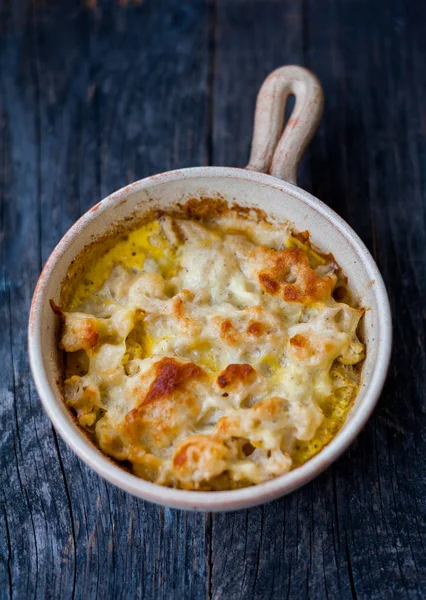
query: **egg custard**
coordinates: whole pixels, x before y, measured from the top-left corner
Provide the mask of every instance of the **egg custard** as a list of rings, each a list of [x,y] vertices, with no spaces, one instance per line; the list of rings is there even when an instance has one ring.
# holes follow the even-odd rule
[[[60,348],[65,352],[63,391],[66,404],[100,449],[138,476],[158,484],[191,490],[226,490],[257,484],[285,473],[307,461],[334,437],[343,423],[358,389],[365,349],[356,332],[364,310],[353,307],[345,281],[333,257],[320,254],[311,247],[308,233],[294,235],[290,228],[229,209],[195,217],[189,213],[157,215],[128,232],[122,233],[102,252],[87,262],[59,307],[52,305],[61,318]]]

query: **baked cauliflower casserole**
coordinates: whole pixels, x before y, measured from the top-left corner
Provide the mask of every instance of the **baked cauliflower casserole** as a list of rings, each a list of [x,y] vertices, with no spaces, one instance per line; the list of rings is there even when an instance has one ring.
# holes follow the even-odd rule
[[[305,462],[329,442],[341,427],[358,389],[365,348],[356,335],[363,310],[352,307],[345,281],[333,257],[320,254],[310,246],[307,232],[295,236],[288,225],[272,225],[256,213],[246,213],[211,201],[212,211],[189,202],[181,214],[156,214],[130,231],[121,232],[94,258],[81,261],[79,274],[68,279],[68,292],[62,294],[61,307],[51,304],[62,320],[60,346],[65,352],[63,390],[65,400],[81,426],[103,452],[136,475],[158,484],[192,490],[225,490],[256,484],[283,474]]]

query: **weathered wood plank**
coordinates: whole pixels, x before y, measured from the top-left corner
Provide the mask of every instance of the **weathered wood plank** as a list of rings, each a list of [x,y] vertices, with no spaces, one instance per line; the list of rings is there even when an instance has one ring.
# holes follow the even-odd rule
[[[294,2],[290,0],[148,1],[124,10],[105,0],[93,11],[84,11],[72,0],[61,3],[6,1],[0,4],[0,219],[1,233],[0,322],[4,324],[0,344],[0,387],[1,439],[0,596],[7,598],[321,598],[424,598],[426,591],[426,478],[422,459],[426,442],[425,368],[426,226],[425,217],[426,163],[425,63],[426,55],[426,5],[398,0],[334,0]],[[76,458],[57,437],[42,410],[29,374],[26,345],[26,321],[32,291],[43,263],[62,234],[78,216],[100,198],[131,180],[171,168],[207,163],[243,166],[248,157],[256,92],[264,77],[274,68],[291,61],[311,67],[321,78],[327,95],[323,123],[301,171],[301,184],[332,206],[353,226],[374,253],[388,285],[395,318],[395,349],[389,379],[375,416],[346,455],[312,484],[286,498],[253,510],[215,516],[186,514],[143,503],[106,484]]]
[[[42,265],[63,233],[81,213],[106,194],[141,176],[173,168],[207,162],[208,98],[207,9],[204,3],[184,4],[177,2],[148,2],[138,7],[118,8],[112,3],[99,3],[96,12],[84,11],[73,1],[59,5],[3,6],[2,15],[8,22],[1,36],[1,189],[3,237],[2,315],[6,330],[1,354],[4,373],[2,388],[2,450],[1,487],[4,504],[1,523],[2,581],[5,598],[138,598],[205,597],[209,546],[208,517],[198,514],[183,514],[138,501],[98,479],[57,437],[42,409],[29,374],[26,344],[26,324],[31,294]]]
[[[425,20],[410,17],[406,3],[395,1],[386,5],[366,2],[347,2],[334,6],[330,1],[329,12],[319,12],[315,3],[311,3],[311,63],[330,88],[331,104],[326,111],[323,132],[329,132],[328,141],[322,136],[323,157],[314,176],[319,195],[325,199],[324,179],[336,209],[352,224],[373,252],[388,286],[395,322],[394,355],[388,381],[377,411],[358,442],[341,462],[351,476],[339,469],[338,488],[346,488],[350,503],[338,499],[339,515],[344,516],[340,526],[346,533],[354,593],[361,598],[399,597],[423,597],[425,592],[425,558],[424,467],[420,458],[425,447],[424,392],[426,382],[424,352],[425,343],[424,320],[418,298],[425,298],[425,227],[422,218],[424,203],[418,170],[413,174],[413,163],[423,154],[424,138],[416,127],[420,116],[412,104],[416,86],[421,86],[423,97],[426,91],[424,73],[410,69],[412,58],[411,37],[414,30],[425,52]],[[327,39],[318,23],[324,23],[330,18],[335,24]],[[331,153],[334,170],[325,170],[326,160]],[[314,52],[316,40],[322,52]]]
[[[293,10],[303,15],[293,52],[276,42],[281,34],[295,31],[281,22],[289,4],[245,2],[219,4],[219,35],[215,106],[216,110],[214,155],[217,162],[243,165],[248,152],[251,112],[255,97],[240,105],[250,79],[258,85],[269,69],[293,60],[312,68],[323,82],[326,94],[325,112],[319,134],[312,147],[300,183],[337,210],[356,229],[375,255],[389,288],[394,313],[398,314],[394,357],[389,379],[374,418],[347,454],[316,481],[283,500],[266,507],[231,515],[214,515],[212,545],[213,571],[212,598],[336,598],[423,598],[426,589],[424,471],[421,457],[425,446],[425,334],[421,305],[425,295],[424,151],[424,100],[426,84],[421,65],[425,55],[425,9],[417,3],[408,7],[402,2],[345,1],[305,2],[303,7],[291,2]]]

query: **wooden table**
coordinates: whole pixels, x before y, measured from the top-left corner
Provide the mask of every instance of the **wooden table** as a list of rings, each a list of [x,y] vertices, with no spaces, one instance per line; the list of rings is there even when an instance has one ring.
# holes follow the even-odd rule
[[[426,221],[426,2],[419,0],[150,0],[123,9],[111,2],[98,2],[98,10],[83,10],[76,0],[0,1],[0,190],[2,237],[0,292],[1,360],[0,598],[165,599],[396,599],[426,598],[426,375],[425,371]],[[42,409],[28,367],[26,327],[31,295],[43,264],[60,237],[83,212],[107,194],[133,180],[173,168],[207,164],[243,166],[248,158],[256,93],[264,77],[277,66],[292,63],[306,65],[317,73],[325,87],[326,103],[321,128],[303,164],[300,183],[330,205],[350,223],[372,251],[388,286],[394,318],[394,351],[388,381],[375,414],[352,448],[317,480],[289,496],[266,506],[231,514],[194,514],[165,509],[137,500],[104,482],[72,453],[57,436]]]

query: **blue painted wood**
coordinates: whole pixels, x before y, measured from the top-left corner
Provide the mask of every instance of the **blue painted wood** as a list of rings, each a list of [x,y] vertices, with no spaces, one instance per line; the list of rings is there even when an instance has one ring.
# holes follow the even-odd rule
[[[425,352],[426,244],[425,198],[426,182],[426,3],[400,0],[195,0],[149,0],[122,9],[110,0],[99,0],[96,10],[84,10],[75,0],[0,1],[0,324],[0,417],[0,598],[203,598],[226,599],[312,598],[409,599],[426,597],[426,483],[423,457],[426,449],[426,367]],[[248,157],[256,92],[266,74],[279,65],[294,62],[311,67],[324,83],[326,102],[322,124],[304,162],[299,182],[345,217],[372,250],[388,286],[395,319],[395,346],[388,382],[373,418],[348,452],[324,474],[303,489],[266,506],[231,514],[199,515],[159,508],[124,494],[92,473],[57,437],[41,407],[29,373],[26,343],[26,323],[32,292],[42,266],[57,241],[80,214],[110,192],[135,179],[168,169],[206,163],[243,166]]]

